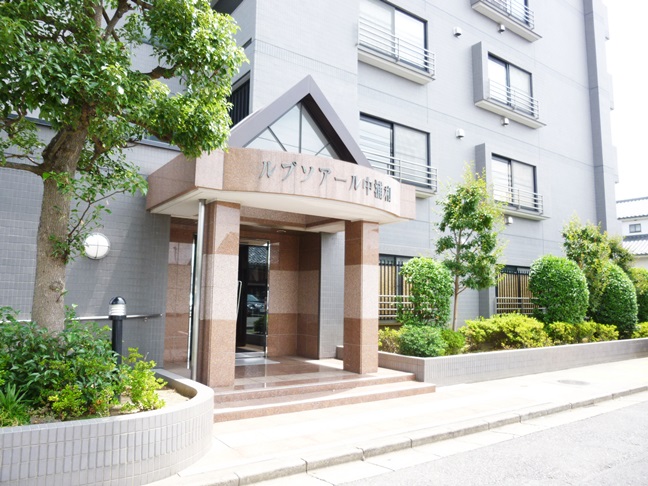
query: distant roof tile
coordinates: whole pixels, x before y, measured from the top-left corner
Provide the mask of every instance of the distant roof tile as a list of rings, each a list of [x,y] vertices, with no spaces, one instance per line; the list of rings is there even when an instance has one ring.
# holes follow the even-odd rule
[[[626,236],[623,240],[623,247],[630,251],[634,255],[648,255],[648,235],[642,235],[638,236]]]
[[[648,217],[648,197],[643,197],[641,198],[637,198],[618,201],[616,205],[618,219],[628,219],[633,218]]]

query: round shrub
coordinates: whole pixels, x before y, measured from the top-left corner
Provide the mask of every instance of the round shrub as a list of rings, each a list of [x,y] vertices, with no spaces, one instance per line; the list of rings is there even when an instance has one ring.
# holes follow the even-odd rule
[[[539,307],[534,316],[545,323],[558,322],[579,323],[584,320],[588,307],[589,293],[585,276],[576,263],[566,258],[549,255],[545,255],[534,262],[530,268],[529,289],[532,293]]]
[[[419,357],[432,357],[444,355],[446,348],[446,344],[441,335],[441,329],[432,326],[406,325],[401,328],[400,335],[400,354]]]
[[[648,269],[644,268],[630,268],[630,277],[635,287],[637,298],[638,313],[637,314],[638,321],[643,323],[648,321]]]
[[[466,321],[466,325],[459,330],[465,336],[467,349],[469,352],[540,347],[551,345],[551,341],[544,329],[544,325],[536,319],[523,315],[513,313],[496,315],[488,319],[481,319],[473,321]]]
[[[449,270],[442,264],[431,258],[423,257],[418,257],[410,260],[404,264],[400,272],[405,282],[409,285],[410,305],[400,305],[397,314],[397,321],[403,324],[444,326],[450,318],[451,310],[451,304],[450,300],[454,293],[453,280]]]
[[[601,295],[601,299],[598,307],[591,317],[596,322],[615,325],[619,332],[620,339],[626,339],[631,337],[635,329],[637,322],[637,298],[634,285],[630,279],[615,263],[607,262],[603,269],[603,277],[604,287]]]
[[[616,326],[607,324],[601,324],[590,321],[585,321],[581,323],[576,324],[561,322],[554,322],[546,325],[546,330],[553,343],[557,345],[570,344],[587,343],[616,340],[618,339],[618,332]]]

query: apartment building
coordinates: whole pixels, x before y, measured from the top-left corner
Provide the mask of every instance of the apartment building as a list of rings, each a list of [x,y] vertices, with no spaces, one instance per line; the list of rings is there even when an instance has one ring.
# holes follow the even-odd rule
[[[413,256],[434,255],[439,198],[460,179],[467,163],[484,172],[496,199],[506,204],[505,255],[507,277],[498,288],[461,294],[459,321],[513,309],[524,310],[526,291],[524,280],[532,261],[546,253],[561,254],[560,228],[575,214],[616,232],[615,196],[616,160],[610,137],[611,82],[605,64],[606,12],[601,0],[328,0],[322,3],[293,0],[217,0],[214,9],[231,14],[241,27],[236,37],[249,59],[234,80],[231,149],[188,160],[174,148],[148,140],[128,151],[128,156],[149,179],[148,198],[121,197],[113,201],[101,232],[110,248],[104,259],[78,258],[69,268],[67,303],[77,303],[80,317],[105,317],[109,300],[117,294],[125,298],[132,318],[125,321],[124,340],[167,367],[190,361],[197,378],[212,386],[233,384],[235,360],[257,354],[267,356],[298,355],[316,359],[334,356],[338,345],[345,344],[345,368],[358,373],[372,372],[377,366],[376,338],[379,319],[393,316],[393,296],[406,291],[391,270]],[[0,239],[8,250],[0,259],[0,299],[29,314],[39,190],[28,175],[5,172],[0,183]],[[14,203],[16,192],[33,195],[33,204]]]

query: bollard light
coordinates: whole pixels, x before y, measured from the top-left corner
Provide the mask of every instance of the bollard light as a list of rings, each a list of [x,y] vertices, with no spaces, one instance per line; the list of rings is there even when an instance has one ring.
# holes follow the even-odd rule
[[[112,349],[117,355],[117,363],[121,364],[123,337],[123,328],[122,330],[123,321],[126,317],[126,302],[122,297],[118,296],[109,301],[109,317],[112,321]]]

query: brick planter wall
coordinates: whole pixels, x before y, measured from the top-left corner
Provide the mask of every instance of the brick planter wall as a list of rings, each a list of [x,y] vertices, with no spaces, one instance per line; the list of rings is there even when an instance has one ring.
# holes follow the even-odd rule
[[[433,383],[437,385],[447,385],[476,382],[551,371],[643,357],[648,356],[648,338],[638,339],[526,349],[467,354],[443,357],[427,358],[419,358],[388,353],[379,352],[379,367],[415,373],[418,381]]]
[[[5,428],[0,428],[0,483],[7,486],[19,485],[70,486],[91,484],[138,485],[163,479],[192,464],[210,449],[213,423],[213,389],[163,370],[155,370],[175,390],[191,399],[180,404],[165,407],[159,410],[129,415],[47,424]]]

